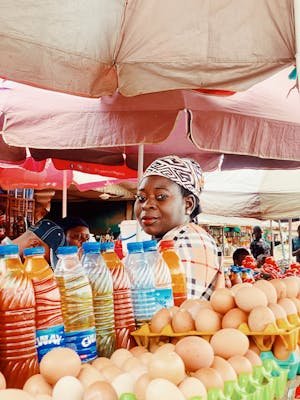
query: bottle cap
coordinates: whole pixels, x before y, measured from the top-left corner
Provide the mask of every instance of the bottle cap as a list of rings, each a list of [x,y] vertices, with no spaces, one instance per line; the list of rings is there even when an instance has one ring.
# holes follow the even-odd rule
[[[101,244],[98,242],[84,242],[82,245],[82,246],[84,253],[91,253],[96,254],[100,253]]]
[[[143,242],[130,242],[128,243],[127,244],[127,249],[129,253],[142,253],[143,251]]]
[[[101,245],[101,251],[113,250],[114,248],[114,243],[112,242],[102,242]]]
[[[62,255],[77,254],[78,250],[77,246],[60,246],[62,247],[58,247],[57,251],[57,255]]]
[[[23,252],[24,256],[39,255],[43,255],[45,254],[45,250],[44,247],[40,246],[39,247],[25,248]]]
[[[0,245],[0,255],[8,255],[17,254],[19,253],[19,249],[18,245]]]
[[[161,240],[159,243],[159,249],[160,251],[168,249],[174,248],[175,244],[175,241],[173,240]]]
[[[143,246],[143,248],[144,252],[149,251],[156,251],[157,249],[157,241],[155,240],[147,240],[149,241],[144,241],[142,242]]]

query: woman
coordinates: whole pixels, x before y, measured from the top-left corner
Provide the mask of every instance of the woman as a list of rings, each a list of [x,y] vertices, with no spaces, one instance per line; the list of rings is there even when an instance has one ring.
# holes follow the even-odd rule
[[[200,212],[200,203],[199,199],[203,183],[203,176],[202,171],[198,163],[191,159],[174,156],[167,156],[156,160],[148,167],[143,176],[139,185],[135,205],[135,214],[143,230],[157,239],[173,239],[177,250],[182,262],[185,267],[189,299],[195,297],[209,299],[215,287],[225,287],[223,273],[218,261],[217,250],[214,240],[205,230],[192,221]]]

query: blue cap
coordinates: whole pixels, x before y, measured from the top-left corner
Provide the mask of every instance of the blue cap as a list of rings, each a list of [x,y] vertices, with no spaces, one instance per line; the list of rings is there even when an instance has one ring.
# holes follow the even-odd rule
[[[130,242],[128,243],[127,244],[127,249],[129,253],[139,253],[143,252],[143,242]]]
[[[60,246],[62,247],[58,247],[57,251],[57,255],[64,255],[77,254],[78,252],[78,247],[76,246]]]
[[[19,253],[19,249],[18,245],[17,245],[11,244],[13,245],[0,245],[0,254],[1,256],[8,255],[18,254]]]
[[[101,245],[101,251],[113,250],[114,248],[114,243],[112,242],[102,242]]]
[[[101,246],[99,242],[84,242],[82,245],[82,246],[84,253],[100,253]]]
[[[24,256],[39,255],[43,255],[45,254],[45,250],[44,247],[40,246],[36,247],[28,248],[25,248],[23,252]]]
[[[143,250],[146,252],[147,251],[157,251],[157,241],[155,240],[147,240],[149,241],[144,241],[142,242],[143,246]]]

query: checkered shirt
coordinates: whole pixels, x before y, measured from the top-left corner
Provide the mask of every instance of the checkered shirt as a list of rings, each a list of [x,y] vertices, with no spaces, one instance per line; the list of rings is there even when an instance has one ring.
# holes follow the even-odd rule
[[[218,275],[222,272],[222,268],[219,264],[217,249],[214,239],[202,228],[194,223],[188,223],[188,224],[177,227],[168,232],[162,239],[171,239],[175,241],[175,247],[183,265],[185,268],[188,294],[188,298],[200,298],[209,300],[212,293],[214,291]]]

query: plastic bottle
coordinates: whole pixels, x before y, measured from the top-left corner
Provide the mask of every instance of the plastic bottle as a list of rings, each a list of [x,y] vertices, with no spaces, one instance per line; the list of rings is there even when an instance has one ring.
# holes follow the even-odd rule
[[[148,241],[143,241],[143,247],[146,258],[148,262],[154,273],[155,287],[155,292],[156,312],[162,308],[167,308],[172,307],[174,303],[172,287],[172,281],[170,271],[167,265],[158,251],[157,240],[150,240]]]
[[[143,242],[131,242],[127,243],[128,255],[125,260],[125,267],[128,273],[130,280],[134,313],[134,315],[137,327],[140,327],[142,324],[150,321],[156,309],[155,300],[155,289],[154,274],[152,269],[148,263],[143,250]]]
[[[63,346],[64,342],[64,328],[61,307],[60,295],[56,280],[53,271],[44,257],[45,251],[44,247],[36,247],[34,248],[26,248],[23,253],[25,257],[24,265],[25,271],[31,280],[33,285],[35,295],[36,307],[36,312],[35,316],[36,322],[36,342],[39,362],[45,354],[53,348]]]
[[[14,245],[5,245],[0,247],[0,370],[6,378],[7,387],[12,388],[22,388],[27,379],[33,375],[39,373],[38,359],[37,355],[35,335],[35,302],[33,286],[24,269],[18,253],[18,246]]]
[[[172,284],[174,303],[175,306],[180,306],[187,298],[187,292],[186,277],[184,268],[178,255],[175,249],[175,242],[172,240],[161,240],[159,244],[159,250],[171,273]]]
[[[92,289],[90,285],[89,280],[84,271],[79,259],[76,246],[64,246],[57,249],[58,262],[54,273],[57,281],[61,297],[62,312],[65,329],[65,346],[71,348],[77,352],[83,362],[87,362],[92,360],[97,357],[96,339],[95,320],[93,306],[93,300]]]
[[[85,242],[82,246],[83,250],[82,265],[85,272],[89,279],[93,294],[93,303],[95,319],[97,346],[98,356],[106,357],[110,357],[114,351],[116,338],[115,337],[114,314],[113,293],[113,283],[111,274],[100,254],[100,243],[96,242]]]
[[[130,282],[129,277],[123,263],[121,261],[114,250],[114,244],[111,242],[105,242],[101,244],[102,256],[111,273],[113,282],[114,313],[115,318],[116,348],[124,348],[129,349],[136,345],[134,338],[129,334],[136,329],[134,318],[133,307],[131,295]]]

